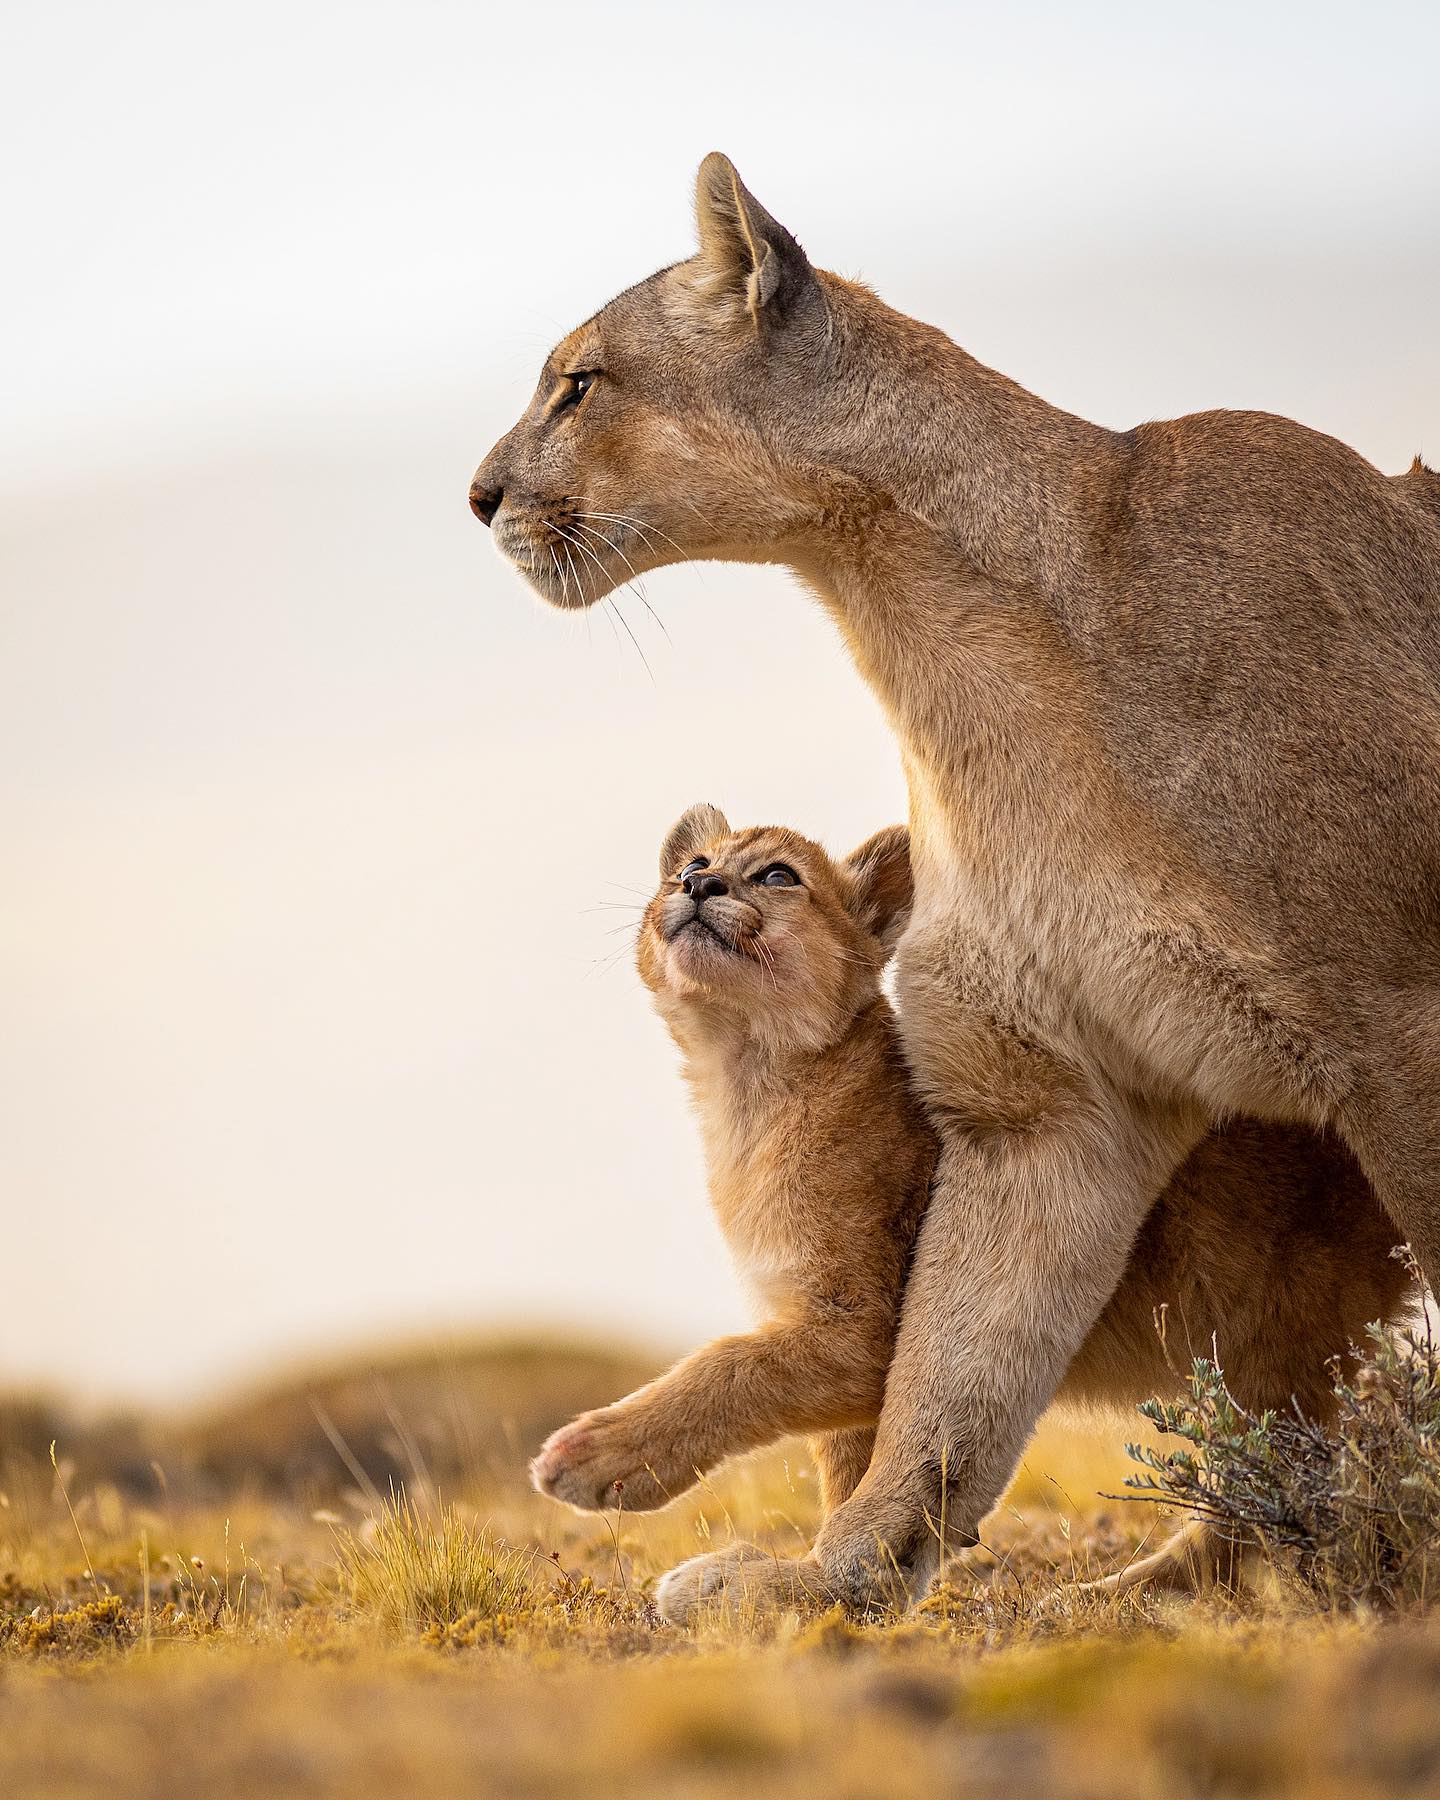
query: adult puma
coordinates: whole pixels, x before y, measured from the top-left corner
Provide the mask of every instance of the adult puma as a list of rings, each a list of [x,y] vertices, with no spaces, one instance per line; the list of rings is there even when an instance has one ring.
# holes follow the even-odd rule
[[[1029,1430],[1113,1289],[1153,1199],[1216,1123],[1237,1114],[1339,1134],[1433,1281],[1440,1276],[1440,479],[1420,466],[1388,479],[1338,442],[1268,414],[1215,412],[1117,434],[1058,411],[856,285],[817,270],[720,156],[710,156],[698,179],[700,253],[628,290],[565,340],[548,361],[532,405],[477,473],[471,504],[541,594],[560,605],[588,605],[634,572],[691,557],[786,562],[827,606],[899,735],[910,787],[916,906],[898,955],[905,1051],[943,1141],[869,1471],[815,1547],[827,1583],[850,1600],[921,1588],[938,1565],[940,1523],[962,1545],[1002,1489]]]

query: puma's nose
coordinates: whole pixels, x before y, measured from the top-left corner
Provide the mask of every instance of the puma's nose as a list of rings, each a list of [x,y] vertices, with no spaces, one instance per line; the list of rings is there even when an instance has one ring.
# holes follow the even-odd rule
[[[489,486],[478,477],[471,485],[469,492],[469,503],[472,510],[480,521],[488,527],[491,523],[503,500],[503,490],[497,486]]]
[[[728,894],[728,885],[722,876],[706,868],[688,876],[682,882],[683,891],[697,904],[706,898],[722,896]]]

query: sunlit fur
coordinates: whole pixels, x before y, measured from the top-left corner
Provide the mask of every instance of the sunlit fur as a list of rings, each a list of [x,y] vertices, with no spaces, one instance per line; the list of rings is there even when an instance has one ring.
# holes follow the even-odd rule
[[[911,895],[904,828],[880,832],[841,864],[798,833],[772,827],[733,832],[714,807],[692,808],[666,838],[661,855],[662,886],[643,916],[638,947],[639,968],[679,1048],[704,1135],[712,1206],[764,1322],[754,1333],[712,1342],[627,1400],[576,1420],[546,1442],[531,1471],[540,1490],[588,1510],[623,1503],[639,1510],[663,1505],[724,1458],[796,1431],[810,1432],[827,1506],[837,1505],[864,1473],[893,1344],[904,1274],[929,1185],[936,1147],[910,1086],[880,978]],[[730,891],[694,902],[677,877],[699,855]],[[776,861],[793,868],[802,885],[769,889],[753,878]]]
[[[556,351],[532,407],[481,467],[475,502],[545,594],[564,597],[548,545],[581,524],[602,537],[567,598],[589,602],[637,569],[697,556],[786,563],[828,609],[898,734],[909,782],[917,904],[897,961],[906,1054],[943,1144],[869,1474],[818,1545],[827,1574],[857,1602],[896,1572],[918,1592],[936,1566],[936,1515],[967,1537],[1005,1484],[1026,1434],[1114,1289],[1155,1195],[1216,1122],[1240,1116],[1331,1130],[1348,1146],[1433,1281],[1440,1269],[1440,482],[1422,465],[1388,478],[1337,441],[1266,413],[1214,412],[1114,432],[1056,409],[858,286],[817,269],[721,157],[706,158],[697,186],[700,252],[616,299]],[[556,410],[560,375],[582,365],[603,371],[580,406]]]
[[[904,913],[910,898],[908,855],[901,830],[868,843],[846,864],[836,865],[817,844],[788,829],[761,826],[732,834],[715,808],[695,808],[680,821],[663,849],[664,860],[675,865],[646,911],[640,939],[639,970],[686,1055],[747,1047],[759,1055],[822,1050],[844,1036],[857,1012],[874,998],[895,937],[870,929],[886,854],[904,862]],[[710,872],[728,881],[729,893],[695,904],[683,892],[677,876],[689,859],[704,856]],[[772,887],[758,883],[755,877],[773,864],[787,865],[801,877],[801,885]]]

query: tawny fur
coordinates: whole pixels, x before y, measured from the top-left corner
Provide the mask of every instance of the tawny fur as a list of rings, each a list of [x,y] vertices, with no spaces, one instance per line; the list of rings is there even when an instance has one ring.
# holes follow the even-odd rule
[[[848,1495],[863,1474],[894,1343],[903,1284],[937,1149],[909,1082],[880,977],[893,940],[887,930],[908,904],[910,884],[903,829],[880,833],[840,866],[800,835],[775,828],[732,833],[714,808],[695,808],[671,832],[662,851],[662,884],[640,927],[639,968],[679,1048],[705,1138],[711,1205],[764,1321],[754,1334],[715,1341],[618,1405],[585,1415],[550,1438],[532,1465],[537,1487],[582,1508],[661,1506],[726,1457],[796,1432],[819,1434],[813,1445],[827,1511]],[[693,898],[679,886],[684,865],[700,856],[716,892]],[[778,863],[799,876],[799,884],[769,888],[755,878]]]
[[[828,1581],[857,1602],[894,1577],[918,1593],[938,1562],[932,1519],[942,1515],[963,1543],[1010,1476],[1020,1445],[1116,1287],[1153,1200],[1217,1121],[1242,1116],[1333,1131],[1353,1155],[1433,1283],[1440,1270],[1440,479],[1421,466],[1389,479],[1337,441],[1265,413],[1215,412],[1116,433],[1057,410],[855,284],[817,270],[719,155],[706,158],[697,186],[701,252],[624,293],[556,349],[530,408],[478,471],[471,501],[539,591],[558,604],[588,605],[632,573],[692,557],[788,564],[830,612],[897,731],[909,780],[917,902],[897,963],[905,1051],[942,1143],[869,1471],[816,1549]]]
[[[661,1506],[723,1458],[797,1431],[811,1433],[825,1515],[849,1496],[868,1468],[908,1267],[940,1147],[904,1068],[897,1020],[879,985],[882,969],[911,908],[907,834],[899,827],[878,834],[838,866],[812,841],[779,827],[733,831],[716,808],[691,808],[662,846],[662,886],[642,919],[638,965],[680,1050],[706,1143],[711,1200],[734,1260],[748,1278],[766,1322],[755,1334],[711,1344],[638,1393],[556,1432],[533,1464],[540,1489],[581,1508]],[[1170,1390],[1193,1354],[1219,1355],[1237,1398],[1254,1409],[1294,1404],[1321,1418],[1331,1406],[1331,1359],[1405,1298],[1407,1273],[1390,1253],[1397,1235],[1344,1150],[1284,1128],[1252,1125],[1209,1136],[1179,1170],[1142,1227],[1124,1277],[1066,1373],[1060,1398],[1080,1405],[1111,1404]],[[678,1622],[720,1587],[741,1587],[749,1604],[828,1598],[824,1574],[739,1547],[685,1564],[660,1586],[659,1605]],[[680,876],[698,858],[715,892],[685,893]],[[1117,1578],[1158,1577],[1180,1559],[1174,1550]],[[756,879],[778,861],[800,882],[770,889]],[[1179,1539],[1187,1558],[1203,1562],[1204,1547]]]

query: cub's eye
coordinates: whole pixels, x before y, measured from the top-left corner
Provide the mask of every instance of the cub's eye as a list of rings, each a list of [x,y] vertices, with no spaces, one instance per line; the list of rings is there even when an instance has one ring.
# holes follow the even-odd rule
[[[557,405],[556,412],[576,406],[594,384],[598,371],[578,371],[566,375],[562,378],[568,384]]]
[[[801,886],[800,880],[796,872],[787,865],[777,863],[768,866],[757,874],[753,879],[759,884],[774,887]]]
[[[701,857],[692,860],[682,869],[676,879],[681,882],[702,870],[710,867],[708,859]]]

